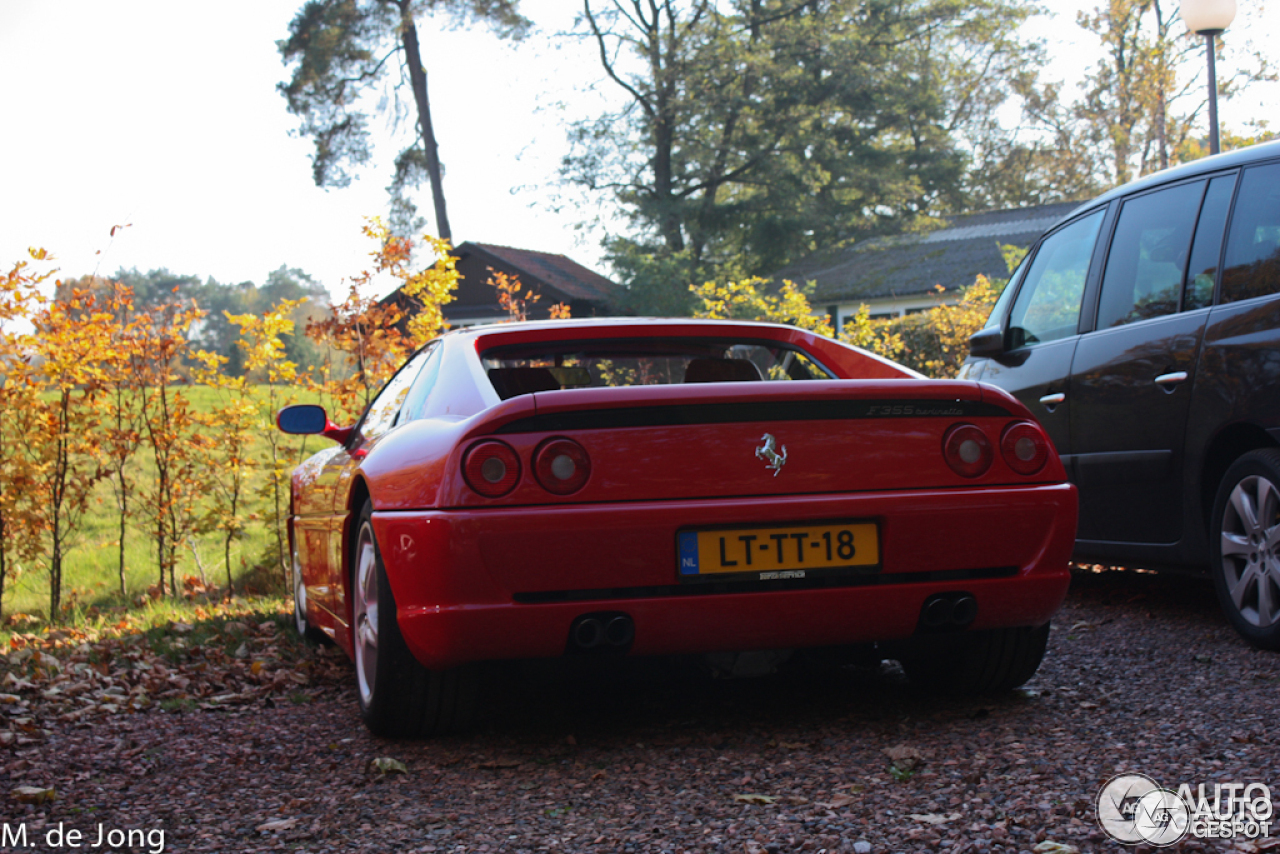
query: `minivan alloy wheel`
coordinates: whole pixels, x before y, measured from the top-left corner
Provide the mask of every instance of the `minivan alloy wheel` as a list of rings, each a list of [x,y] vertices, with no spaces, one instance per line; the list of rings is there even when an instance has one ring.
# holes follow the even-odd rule
[[[1235,485],[1225,511],[1221,541],[1222,554],[1228,589],[1238,610],[1252,624],[1261,627],[1271,626],[1280,618],[1280,596],[1275,595],[1280,588],[1280,556],[1276,553],[1280,545],[1280,524],[1276,524],[1280,495],[1275,484],[1261,475],[1246,478]]]
[[[1221,485],[1215,507],[1215,537],[1216,547],[1214,575],[1220,601],[1229,618],[1242,634],[1257,645],[1268,648],[1280,648],[1280,485],[1280,451],[1254,451],[1243,456],[1230,468]]]

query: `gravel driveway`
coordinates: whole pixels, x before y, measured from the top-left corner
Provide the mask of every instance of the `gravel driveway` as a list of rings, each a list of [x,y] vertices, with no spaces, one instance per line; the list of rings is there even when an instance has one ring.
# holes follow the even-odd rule
[[[80,830],[85,848],[102,853],[114,839],[133,851],[169,851],[729,852],[1084,851],[1119,849],[1096,826],[1093,800],[1102,781],[1122,771],[1144,772],[1166,786],[1227,781],[1262,782],[1280,792],[1280,655],[1253,652],[1225,624],[1207,582],[1127,572],[1079,572],[1055,625],[1048,657],[1034,681],[1016,695],[984,700],[937,699],[912,690],[895,666],[724,682],[645,672],[568,679],[554,674],[511,679],[494,688],[476,733],[415,744],[370,738],[357,718],[351,668],[331,655],[327,674],[290,699],[278,694],[224,711],[144,712],[49,724],[51,734],[40,745],[11,748],[0,782],[7,789],[27,782],[56,788],[57,800],[39,805],[4,801],[9,832],[25,827],[31,851],[49,851],[49,832]],[[1240,850],[1280,850],[1265,840]],[[1201,842],[1184,841],[1177,850],[1202,850]]]

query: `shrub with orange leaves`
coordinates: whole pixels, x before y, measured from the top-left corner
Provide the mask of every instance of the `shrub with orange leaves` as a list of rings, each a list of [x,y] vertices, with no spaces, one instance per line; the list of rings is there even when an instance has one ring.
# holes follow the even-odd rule
[[[508,322],[520,322],[528,320],[529,310],[532,304],[540,300],[541,295],[528,288],[521,294],[522,283],[517,275],[512,275],[488,267],[490,275],[486,283],[496,289],[499,305],[508,316]],[[554,319],[569,319],[571,315],[570,305],[560,302],[549,307],[549,318]]]
[[[784,281],[781,287],[771,293],[764,278],[753,278],[735,282],[720,283],[707,282],[700,286],[690,285],[690,291],[702,304],[693,315],[700,318],[754,320],[788,324],[830,337],[832,333],[831,324],[825,315],[814,314],[805,290],[790,281]]]
[[[258,394],[251,398],[245,396],[245,385],[241,385],[239,391],[243,410],[232,423],[235,429],[247,426],[264,438],[268,448],[265,459],[253,461],[245,453],[245,472],[265,468],[266,476],[255,494],[266,503],[264,517],[270,526],[275,563],[288,585],[287,531],[285,527],[288,511],[287,491],[292,468],[298,461],[286,455],[282,435],[274,426],[274,412],[295,400],[294,388],[298,379],[297,364],[286,358],[282,336],[295,334],[291,314],[304,300],[284,300],[260,315],[227,315],[228,320],[240,329],[239,346],[244,356],[245,373],[258,381]],[[228,525],[243,525],[236,515],[236,503],[231,501],[227,518]],[[230,588],[230,552],[228,539],[226,554],[228,562],[228,584]],[[247,448],[248,434],[241,448],[242,454]]]
[[[937,290],[938,305],[926,311],[878,322],[881,327],[895,335],[901,345],[892,357],[932,378],[954,378],[968,355],[968,337],[982,328],[1003,286],[1002,282],[993,282],[980,273],[973,283],[962,290],[957,301],[943,302],[945,295],[940,285]]]
[[[197,306],[172,303],[153,306],[137,315],[136,334],[137,348],[130,363],[143,412],[143,429],[156,471],[154,485],[144,493],[144,515],[154,526],[160,593],[167,591],[177,596],[176,569],[178,552],[197,524],[198,503],[205,490],[203,457],[210,445],[210,437],[201,432],[189,399],[177,386],[179,379],[178,371],[188,350],[187,338],[191,325],[205,314]]]
[[[48,546],[50,619],[57,622],[61,616],[63,567],[66,552],[75,537],[96,483],[108,474],[102,436],[107,369],[102,356],[111,349],[112,315],[91,293],[75,290],[68,299],[55,299],[44,304],[29,317],[34,330],[22,342],[30,359],[23,373],[40,392],[30,401],[33,411],[24,440],[25,462],[32,474],[33,499],[41,506]]]
[[[38,387],[30,373],[33,354],[29,350],[27,336],[16,327],[16,321],[25,320],[31,310],[43,301],[38,287],[53,274],[32,272],[27,261],[19,261],[0,280],[0,614],[2,618],[6,581],[24,564],[30,564],[44,553],[46,524],[40,504],[34,500],[33,477],[35,473],[25,460],[25,436],[33,427],[39,395]],[[29,254],[34,261],[50,260],[45,250],[32,249]]]
[[[374,395],[410,354],[447,328],[440,308],[452,300],[459,276],[447,242],[426,235],[421,242],[435,260],[418,271],[412,265],[413,241],[392,235],[380,219],[372,218],[364,228],[365,235],[378,243],[372,267],[352,279],[347,299],[331,307],[328,317],[307,324],[306,336],[345,356],[349,364],[335,364],[331,361],[317,367],[318,376],[307,379],[310,390],[323,396],[336,423],[355,421]],[[397,300],[385,301],[369,295],[376,277],[388,276],[399,282]]]

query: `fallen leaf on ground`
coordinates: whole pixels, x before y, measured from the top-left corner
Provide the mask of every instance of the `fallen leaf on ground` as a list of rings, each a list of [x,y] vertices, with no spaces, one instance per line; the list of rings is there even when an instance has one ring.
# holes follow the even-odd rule
[[[778,798],[771,796],[756,794],[751,794],[737,794],[732,796],[733,801],[741,803],[760,805],[766,805],[776,803]]]
[[[932,813],[926,814],[909,814],[908,817],[915,820],[931,825],[940,825],[961,818],[961,813],[952,813],[944,815]]]
[[[408,773],[407,766],[403,763],[390,757],[379,757],[370,760],[367,770],[371,773],[389,774],[390,773],[399,773],[403,774]]]
[[[12,790],[11,796],[20,803],[31,804],[42,804],[56,799],[56,791],[52,788],[48,788],[28,786],[21,786]]]
[[[1071,845],[1055,842],[1048,839],[1037,844],[1032,850],[1038,854],[1079,854],[1079,849]]]
[[[516,768],[524,763],[521,759],[509,758],[499,758],[478,762],[474,767],[478,769],[492,770]]]
[[[256,830],[260,832],[275,832],[292,829],[298,824],[298,818],[288,818],[269,821],[256,827]]]
[[[901,745],[884,749],[884,753],[891,761],[893,766],[903,772],[911,772],[924,762],[923,754],[916,748],[905,745]]]

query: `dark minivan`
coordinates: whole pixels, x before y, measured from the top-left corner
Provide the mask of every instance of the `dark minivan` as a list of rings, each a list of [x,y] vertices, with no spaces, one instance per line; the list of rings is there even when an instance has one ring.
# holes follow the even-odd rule
[[[1038,241],[1011,278],[984,329],[970,338],[970,355],[960,375],[1009,389],[1039,417],[1079,490],[1080,510],[1075,555],[1081,561],[1211,572],[1224,610],[1242,635],[1257,646],[1280,650],[1280,142],[1272,142],[1182,165],[1120,187],[1077,209]]]

